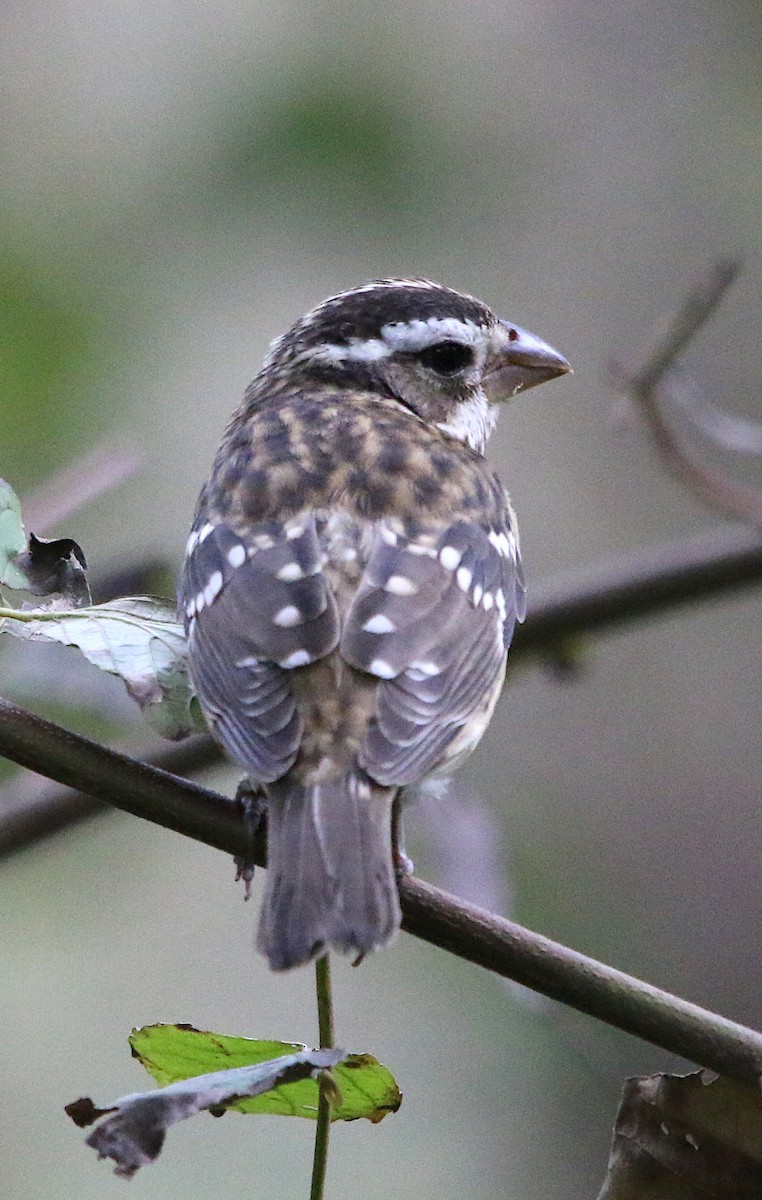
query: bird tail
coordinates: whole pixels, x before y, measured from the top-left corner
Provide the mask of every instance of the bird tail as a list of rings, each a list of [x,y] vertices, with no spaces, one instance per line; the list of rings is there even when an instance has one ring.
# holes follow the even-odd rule
[[[392,856],[391,818],[395,789],[383,788],[371,782],[359,769],[322,783],[296,784],[287,781],[268,787],[268,869],[256,945],[276,971],[301,965],[333,948],[341,952],[361,956],[387,943],[400,925],[401,916]]]

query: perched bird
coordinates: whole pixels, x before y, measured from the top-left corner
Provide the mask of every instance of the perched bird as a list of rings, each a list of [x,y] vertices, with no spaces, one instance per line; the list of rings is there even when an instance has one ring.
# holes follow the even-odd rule
[[[300,965],[330,948],[360,956],[388,942],[401,922],[392,841],[392,809],[403,790],[450,773],[472,752],[485,731],[501,688],[512,630],[524,614],[524,586],[515,519],[507,494],[483,456],[500,404],[517,392],[569,371],[567,360],[539,338],[495,316],[482,301],[426,280],[386,278],[326,299],[276,341],[229,425],[200,498],[188,546],[179,599],[187,626],[191,677],[213,735],[246,773],[268,808],[268,869],[257,943],[275,970]]]

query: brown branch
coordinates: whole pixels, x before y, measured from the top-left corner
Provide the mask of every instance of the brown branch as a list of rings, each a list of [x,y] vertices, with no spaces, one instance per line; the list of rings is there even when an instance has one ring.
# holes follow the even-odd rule
[[[762,529],[762,491],[730,478],[695,458],[680,442],[663,414],[658,394],[669,385],[669,375],[677,360],[691,340],[710,318],[740,270],[738,261],[723,261],[714,265],[706,277],[688,296],[669,324],[663,340],[643,367],[634,374],[628,374],[617,364],[612,364],[611,373],[616,388],[633,398],[643,414],[655,446],[667,466],[681,478],[710,505]]]
[[[12,782],[0,790],[0,857],[9,854],[55,834],[72,825],[113,811],[112,806],[103,803],[84,791],[54,783],[43,788],[31,796],[24,793],[18,796]],[[139,761],[161,770],[186,776],[192,775],[221,760],[221,752],[210,736],[196,736],[179,743],[166,743],[154,744],[139,756]]]
[[[522,654],[545,655],[561,642],[657,616],[683,604],[691,603],[762,583],[762,536],[745,528],[735,528],[663,545],[615,560],[577,581],[545,585],[532,602],[524,625],[517,628],[509,658],[509,666]]]
[[[406,878],[400,887],[405,930],[487,969],[517,981],[627,1032],[747,1084],[758,1086],[762,1073],[762,1035],[588,958],[517,925],[465,903],[415,878]],[[263,864],[266,850],[261,837],[253,840],[239,812],[230,801],[209,790],[130,759],[0,700],[0,754],[125,810],[237,856]]]
[[[588,957],[517,924],[458,899],[412,876],[400,885],[404,929],[430,943],[664,1049],[758,1089],[762,1075],[762,1034],[758,1033]]]
[[[762,538],[744,528],[713,533],[690,540],[665,545],[614,562],[590,574],[586,579],[546,586],[531,605],[525,624],[516,630],[509,663],[512,668],[528,657],[551,658],[565,642],[635,621],[648,619],[679,605],[762,583]],[[91,796],[54,785],[33,796],[16,797],[12,783],[0,791],[0,857],[104,810]],[[152,745],[140,756],[141,760],[165,770],[188,776],[221,759],[221,753],[210,738],[198,737],[175,744]]]

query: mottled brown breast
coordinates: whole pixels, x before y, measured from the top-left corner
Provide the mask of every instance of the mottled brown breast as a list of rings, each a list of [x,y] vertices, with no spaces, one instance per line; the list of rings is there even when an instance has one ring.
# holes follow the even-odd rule
[[[503,520],[506,504],[503,488],[485,460],[468,446],[427,424],[393,399],[335,392],[324,395],[292,394],[233,419],[219,452],[213,481],[205,496],[208,514],[249,529],[252,523],[276,519],[305,508],[319,509],[338,504],[359,517],[373,520],[391,514],[410,524],[449,519],[458,514],[497,525]]]

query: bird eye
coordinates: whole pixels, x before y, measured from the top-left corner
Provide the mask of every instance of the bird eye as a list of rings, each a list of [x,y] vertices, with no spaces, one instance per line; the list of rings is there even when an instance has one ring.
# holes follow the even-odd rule
[[[474,355],[471,347],[459,342],[445,341],[433,345],[420,352],[416,356],[423,365],[441,375],[452,375],[462,370],[473,362]]]

